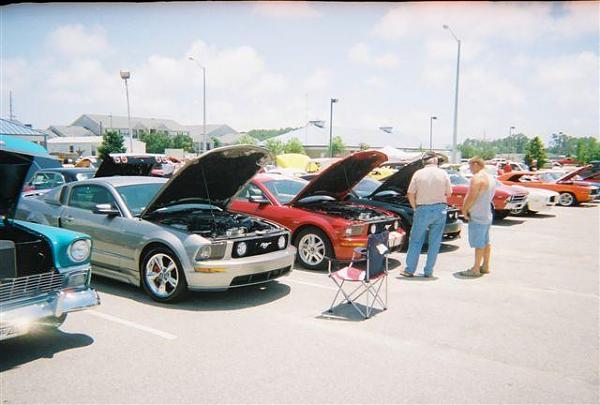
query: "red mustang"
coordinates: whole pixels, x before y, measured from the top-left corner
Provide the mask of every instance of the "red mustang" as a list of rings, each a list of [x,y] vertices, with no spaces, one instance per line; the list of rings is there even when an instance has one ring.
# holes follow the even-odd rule
[[[372,170],[388,159],[386,155],[376,151],[361,151],[353,154],[329,166],[309,182],[301,179],[266,173],[256,175],[252,180],[235,198],[229,205],[230,210],[265,218],[281,224],[292,231],[292,240],[298,251],[297,259],[305,267],[311,269],[323,269],[327,262],[325,258],[330,257],[342,260],[350,259],[355,248],[366,246],[368,235],[388,229],[390,233],[390,243],[392,247],[401,247],[405,233],[399,226],[398,217],[391,212],[345,201],[343,200],[356,184]]]

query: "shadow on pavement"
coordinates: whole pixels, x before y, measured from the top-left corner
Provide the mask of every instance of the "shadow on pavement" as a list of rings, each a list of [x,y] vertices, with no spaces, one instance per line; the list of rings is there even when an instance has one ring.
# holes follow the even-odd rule
[[[470,276],[465,276],[461,275],[461,271],[453,273],[453,276],[458,279],[465,280],[471,280],[478,279],[486,275],[482,274],[479,276],[472,277]]]
[[[507,219],[498,220],[494,221],[492,225],[497,226],[505,226],[503,227],[509,226],[520,225],[527,221],[514,219],[505,218]]]
[[[333,307],[332,312],[325,310],[319,315],[314,318],[318,319],[332,321],[358,322],[366,320],[358,312],[350,303],[341,303]],[[382,312],[385,312],[381,309],[377,308],[373,308],[371,314],[371,318]],[[364,304],[356,303],[356,304],[364,314],[366,311],[366,307]]]
[[[250,286],[233,288],[223,292],[190,292],[179,302],[171,304],[157,303],[147,296],[141,288],[103,277],[94,276],[92,286],[98,290],[102,299],[102,294],[114,295],[128,298],[141,303],[169,309],[196,311],[224,311],[252,307],[266,304],[287,296],[290,292],[290,287],[277,281]],[[284,277],[281,281],[286,281]]]
[[[522,217],[524,217],[530,219],[537,219],[550,218],[554,218],[557,216],[553,214],[529,213]]]
[[[396,279],[405,281],[414,282],[428,282],[438,280],[438,277],[435,276],[431,277],[424,277],[423,274],[416,274],[412,277],[405,277],[401,275],[397,275]]]
[[[64,351],[91,345],[95,341],[89,335],[74,333],[75,334],[66,333],[58,329],[53,330],[33,332],[29,334],[0,342],[0,353],[2,353],[0,360],[0,373],[42,358],[53,358],[54,354]]]

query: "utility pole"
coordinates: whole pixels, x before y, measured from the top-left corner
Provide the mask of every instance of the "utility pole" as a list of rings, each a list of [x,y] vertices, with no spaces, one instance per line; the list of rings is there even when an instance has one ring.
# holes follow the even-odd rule
[[[9,120],[12,121],[16,118],[15,117],[13,113],[12,93],[12,91],[9,91]]]

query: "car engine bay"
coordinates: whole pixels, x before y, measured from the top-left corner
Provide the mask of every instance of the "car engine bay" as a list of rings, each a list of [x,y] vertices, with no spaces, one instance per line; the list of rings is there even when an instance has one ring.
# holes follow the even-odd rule
[[[389,219],[389,217],[375,210],[362,206],[357,206],[337,201],[331,201],[328,200],[324,201],[317,201],[300,205],[305,209],[330,215],[338,216],[348,220],[357,221],[373,221]]]

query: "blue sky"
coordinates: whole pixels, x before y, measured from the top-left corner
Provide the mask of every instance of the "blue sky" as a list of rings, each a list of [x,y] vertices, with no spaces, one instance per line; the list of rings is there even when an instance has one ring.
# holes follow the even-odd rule
[[[209,123],[226,123],[239,130],[301,126],[309,119],[329,120],[329,97],[341,100],[335,105],[334,124],[344,127],[367,128],[394,126],[394,135],[406,140],[407,144],[428,143],[430,115],[438,116],[433,132],[438,145],[450,144],[452,135],[456,42],[441,25],[448,24],[462,41],[459,113],[459,141],[468,137],[505,137],[511,124],[529,136],[540,135],[547,140],[552,132],[562,131],[577,136],[599,136],[599,3],[300,3],[207,2],[203,3],[97,4],[27,4],[0,7],[1,29],[1,114],[8,117],[8,91],[12,91],[16,118],[40,128],[69,124],[83,113],[126,115],[126,104],[119,68],[131,70],[130,91],[132,115],[171,118],[186,124],[202,123],[202,77],[200,68],[186,58],[191,54],[207,67],[207,118]]]

